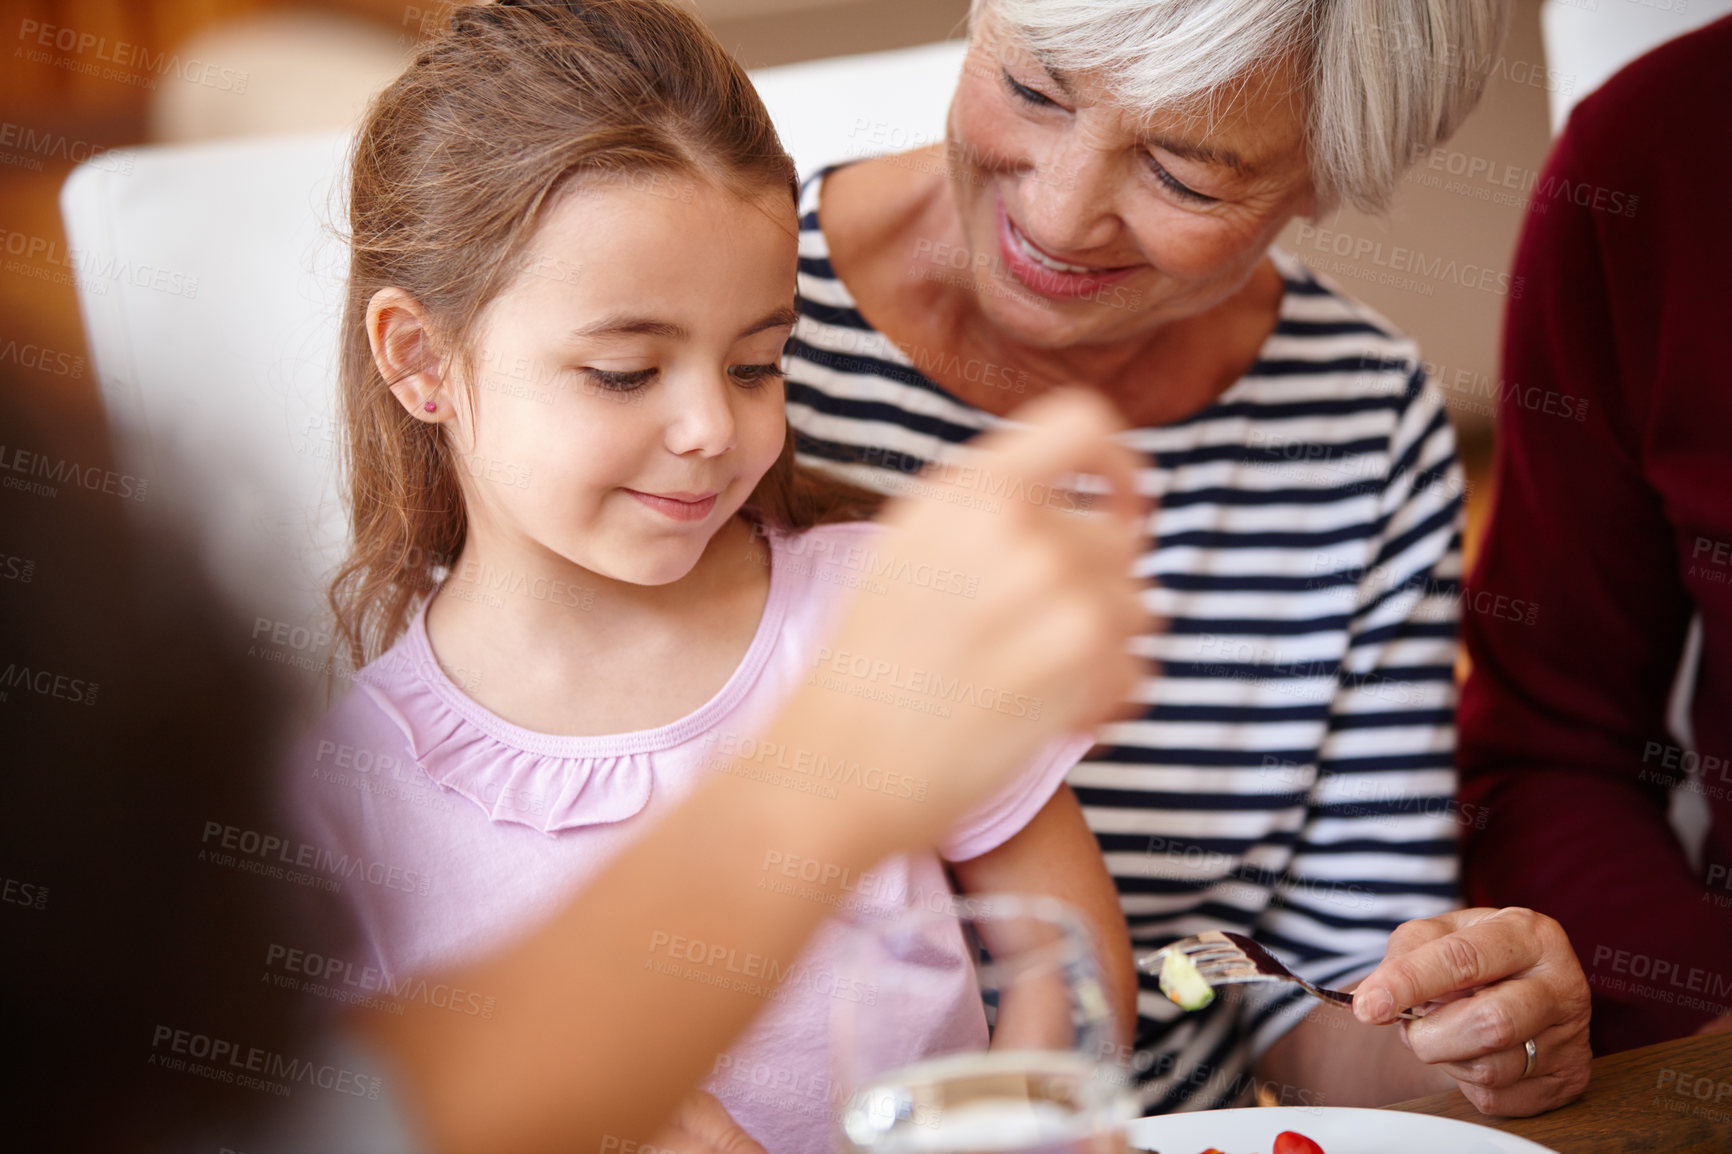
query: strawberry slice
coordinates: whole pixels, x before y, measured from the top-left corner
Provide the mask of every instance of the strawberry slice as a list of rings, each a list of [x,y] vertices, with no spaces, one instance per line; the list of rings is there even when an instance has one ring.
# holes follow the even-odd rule
[[[1322,1148],[1315,1142],[1307,1137],[1296,1132],[1286,1131],[1278,1134],[1274,1141],[1273,1154],[1324,1154]]]

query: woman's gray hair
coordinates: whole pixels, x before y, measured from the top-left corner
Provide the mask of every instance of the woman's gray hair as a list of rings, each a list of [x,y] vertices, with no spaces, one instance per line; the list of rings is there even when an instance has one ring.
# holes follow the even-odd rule
[[[1307,149],[1320,211],[1343,201],[1372,212],[1386,208],[1405,169],[1452,134],[1480,99],[1508,23],[1509,0],[973,0],[973,18],[987,14],[1047,65],[1062,72],[1095,74],[1124,105],[1146,114],[1169,110],[1206,115],[1268,62],[1289,54],[1298,62],[1308,104]]]

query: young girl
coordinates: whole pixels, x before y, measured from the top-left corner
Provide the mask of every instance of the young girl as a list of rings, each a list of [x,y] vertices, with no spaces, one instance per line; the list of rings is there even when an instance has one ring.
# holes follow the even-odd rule
[[[338,855],[371,959],[379,999],[433,1000],[457,1014],[487,1016],[514,991],[433,989],[406,978],[481,955],[527,933],[697,784],[717,770],[848,804],[923,804],[927,780],[903,766],[859,763],[845,748],[789,748],[754,737],[795,689],[825,688],[870,704],[884,727],[927,727],[968,710],[996,713],[1005,727],[1036,724],[1051,703],[1007,685],[887,660],[887,645],[829,643],[845,598],[917,589],[932,615],[975,595],[984,576],[890,554],[865,494],[811,478],[794,464],[778,364],[792,325],[796,259],[795,173],[745,75],[691,15],[655,0],[466,7],[375,104],[355,149],[341,391],[354,548],[331,590],[340,632],[361,668],[352,691],[303,744],[294,765],[296,806],[314,854]],[[718,1063],[709,1085],[741,1126],[774,1154],[827,1149],[840,1088],[828,1085],[827,1022],[837,1002],[869,1003],[906,1033],[909,1058],[987,1041],[960,936],[952,957],[925,960],[955,977],[942,1004],[899,998],[893,975],[861,976],[848,968],[849,938],[909,904],[938,905],[951,889],[1055,893],[1088,917],[1121,1019],[1130,1021],[1134,984],[1124,926],[1100,855],[1062,776],[1092,742],[1080,732],[1048,744],[1015,784],[953,828],[941,854],[905,854],[837,885],[835,863],[767,847],[761,865],[765,901],[833,900],[837,913],[796,960],[756,955],[750,941],[694,943],[682,925],[664,926],[643,943],[644,968],[765,1001],[752,1030]],[[1001,1037],[1029,1031],[1006,1011]]]

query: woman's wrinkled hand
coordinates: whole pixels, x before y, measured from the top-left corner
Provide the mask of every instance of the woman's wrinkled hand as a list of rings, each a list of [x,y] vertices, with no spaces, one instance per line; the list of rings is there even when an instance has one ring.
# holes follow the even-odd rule
[[[1591,1056],[1589,1040],[1590,990],[1574,951],[1561,926],[1554,919],[1524,908],[1477,908],[1404,923],[1391,936],[1385,960],[1354,990],[1354,1013],[1367,1024],[1393,1023],[1398,1009],[1432,1004],[1422,1019],[1401,1022],[1404,1040],[1416,1057],[1450,1075],[1473,1106],[1488,1115],[1526,1117],[1566,1104],[1587,1089]],[[1527,1040],[1537,1043],[1537,1060],[1532,1074],[1524,1078]]]

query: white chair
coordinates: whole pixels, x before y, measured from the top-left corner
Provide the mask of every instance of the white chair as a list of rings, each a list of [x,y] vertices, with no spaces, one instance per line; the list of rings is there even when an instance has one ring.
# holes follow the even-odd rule
[[[243,643],[262,660],[300,667],[310,692],[324,681],[317,671],[331,651],[321,590],[346,541],[333,458],[335,355],[346,260],[341,238],[347,134],[142,148],[101,158],[74,171],[60,195],[92,360],[128,471],[150,481],[146,505],[190,523],[213,573],[250,623]],[[770,68],[754,76],[788,148],[804,173],[828,162],[940,139],[949,96],[960,73],[962,42]],[[323,695],[311,692],[303,710],[316,709]]]

